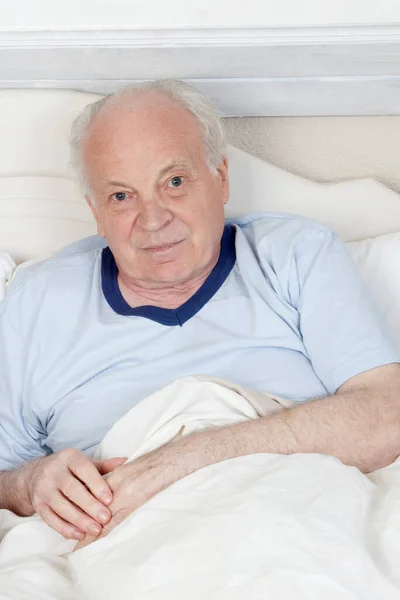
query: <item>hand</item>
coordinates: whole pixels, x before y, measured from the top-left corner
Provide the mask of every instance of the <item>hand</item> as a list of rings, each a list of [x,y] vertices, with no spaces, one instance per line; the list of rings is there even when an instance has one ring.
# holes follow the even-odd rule
[[[73,539],[84,539],[86,532],[97,536],[101,533],[103,525],[111,519],[111,512],[107,507],[113,500],[112,492],[108,483],[101,476],[112,471],[126,460],[125,458],[115,458],[104,461],[95,461],[80,451],[70,448],[28,464],[21,469],[20,475],[23,479],[23,486],[32,508],[31,514],[36,511],[47,524],[66,538]]]
[[[110,507],[112,517],[110,521],[104,525],[100,535],[88,535],[76,546],[75,551],[106,535],[138,508],[158,493],[173,483],[197,469],[200,465],[194,467],[194,462],[190,461],[185,449],[191,435],[178,442],[170,443],[144,455],[130,463],[116,468],[107,478],[107,482],[114,494],[114,499]]]

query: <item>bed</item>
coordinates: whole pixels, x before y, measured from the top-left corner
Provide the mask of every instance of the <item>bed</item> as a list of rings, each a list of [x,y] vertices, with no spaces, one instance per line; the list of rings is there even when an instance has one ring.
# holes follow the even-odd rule
[[[108,537],[72,555],[73,544],[54,533],[37,517],[22,519],[0,510],[0,599],[71,600],[75,598],[115,599],[200,598],[239,600],[243,598],[355,600],[400,598],[399,544],[400,468],[398,462],[367,477],[329,457],[305,456],[252,455],[203,469],[168,488],[140,509]],[[87,103],[100,97],[96,93],[66,89],[11,89],[0,91],[0,293],[4,296],[17,275],[73,241],[97,234],[89,210],[68,164],[68,134],[71,121]],[[252,212],[289,212],[327,223],[342,236],[366,283],[386,317],[400,349],[400,195],[372,179],[322,184],[299,177],[231,146],[229,152],[231,194],[227,217]],[[97,453],[104,458],[118,452],[133,458],[174,437],[189,420],[200,428],[215,422],[215,405],[221,420],[255,418],[260,414],[253,403],[219,383],[188,378],[154,394],[152,411],[138,406],[111,429]],[[210,401],[206,418],[198,406],[206,389]],[[236,483],[238,468],[242,475],[241,486]],[[268,514],[263,501],[268,498]]]

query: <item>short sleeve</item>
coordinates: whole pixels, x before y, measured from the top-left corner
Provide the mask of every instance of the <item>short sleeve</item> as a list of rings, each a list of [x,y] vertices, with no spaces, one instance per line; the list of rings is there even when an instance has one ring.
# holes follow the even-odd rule
[[[400,354],[397,350],[384,318],[375,304],[370,293],[364,285],[344,244],[337,235],[327,228],[320,228],[311,233],[295,247],[290,280],[290,291],[293,304],[299,312],[300,330],[304,345],[315,372],[329,392],[333,394],[346,381],[356,375],[376,367],[400,361]]]
[[[0,470],[6,470],[20,466],[25,462],[45,455],[46,453],[40,443],[41,436],[34,424],[31,408],[27,404],[24,395],[25,388],[24,373],[28,357],[29,340],[23,340],[7,298],[0,305]]]

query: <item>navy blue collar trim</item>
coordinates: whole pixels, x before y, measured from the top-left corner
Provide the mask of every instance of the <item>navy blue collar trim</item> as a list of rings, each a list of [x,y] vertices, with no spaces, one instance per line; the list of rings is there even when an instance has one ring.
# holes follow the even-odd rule
[[[121,315],[128,316],[137,316],[147,318],[163,325],[172,326],[177,325],[181,326],[198,312],[212,297],[221,287],[230,273],[236,261],[235,235],[236,231],[234,225],[226,225],[222,236],[220,256],[216,265],[206,280],[196,293],[177,309],[167,309],[149,305],[133,308],[126,302],[121,293],[118,283],[118,269],[113,255],[109,247],[102,250],[101,276],[102,288],[105,298],[112,310]]]

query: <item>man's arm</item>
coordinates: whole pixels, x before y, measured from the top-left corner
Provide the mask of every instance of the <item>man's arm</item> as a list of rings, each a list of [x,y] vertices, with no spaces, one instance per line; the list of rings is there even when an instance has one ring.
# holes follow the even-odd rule
[[[193,464],[201,458],[210,465],[215,459],[222,460],[248,454],[265,452],[282,454],[303,453],[316,453],[335,456],[345,464],[355,466],[364,472],[369,472],[389,464],[400,455],[400,364],[393,364],[380,367],[355,376],[341,386],[335,395],[305,403],[277,414],[254,421],[237,424],[223,428],[205,431],[182,439],[179,448],[184,451],[186,443],[189,454],[193,456]]]
[[[108,506],[112,501],[112,492],[102,476],[121,464],[126,459],[114,459],[107,461],[94,461],[80,451],[70,448],[48,456],[42,444],[44,433],[38,425],[39,419],[35,414],[33,397],[24,392],[32,387],[27,378],[27,365],[36,363],[37,350],[32,329],[43,293],[32,288],[23,286],[8,295],[4,302],[0,303],[0,509],[8,509],[22,516],[29,516],[36,512],[53,528],[67,538],[82,539],[87,531],[100,532],[103,524],[109,521],[111,514]],[[14,470],[8,470],[20,465],[24,465]]]
[[[114,518],[103,528],[102,536],[106,534],[136,509],[156,494],[180,479],[204,467],[228,459],[255,453],[275,453],[279,454],[310,453],[326,454],[336,457],[345,464],[354,466],[367,473],[389,464],[400,455],[400,364],[390,364],[365,372],[350,379],[333,396],[308,402],[270,416],[229,426],[200,431],[172,442],[137,459],[131,463],[119,467],[108,477],[107,481],[114,493],[114,502],[110,507]],[[88,536],[79,546],[85,545],[97,538]]]
[[[20,516],[31,516],[35,512],[32,505],[29,501],[24,484],[24,478],[21,473],[20,469],[16,470],[6,471],[0,471],[0,508],[9,510]]]
[[[170,454],[177,472],[196,470],[207,465],[234,457],[255,453],[275,453],[282,454],[305,453],[316,453],[335,456],[345,464],[354,466],[367,473],[389,464],[400,455],[400,363],[380,367],[355,376],[341,386],[335,395],[305,403],[285,411],[253,421],[248,421],[221,428],[212,429],[193,434],[159,450]]]

